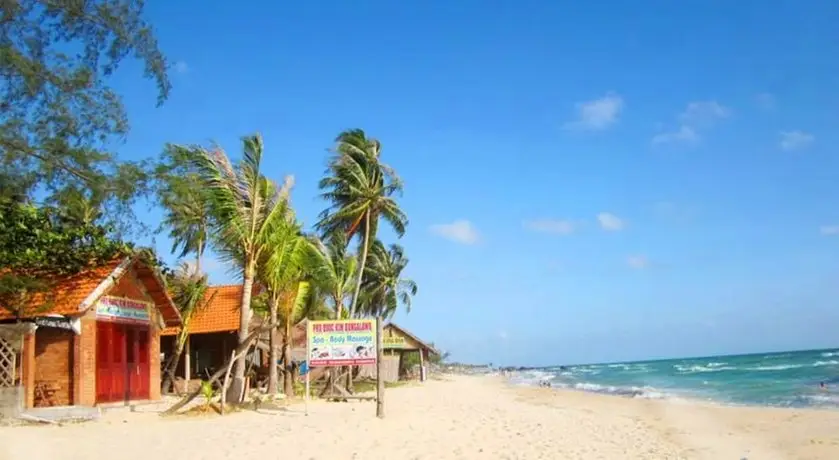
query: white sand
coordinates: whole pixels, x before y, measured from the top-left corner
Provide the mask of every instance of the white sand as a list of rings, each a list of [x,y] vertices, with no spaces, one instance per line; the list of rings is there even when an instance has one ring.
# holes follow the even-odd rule
[[[387,390],[386,420],[375,419],[375,403],[312,403],[309,417],[304,416],[302,404],[293,406],[286,412],[259,413],[245,412],[224,416],[162,419],[155,413],[112,412],[98,422],[60,427],[0,428],[0,459],[40,460],[225,459],[385,459],[390,460],[433,459],[715,459],[839,459],[839,412],[730,408],[672,402],[640,400],[545,389],[513,389],[495,378],[446,377],[447,381],[431,381],[424,384]]]

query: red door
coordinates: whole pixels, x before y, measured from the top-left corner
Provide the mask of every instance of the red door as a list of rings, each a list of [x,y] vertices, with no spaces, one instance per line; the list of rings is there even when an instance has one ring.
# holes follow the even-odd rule
[[[129,389],[128,389],[129,399],[136,400],[149,398],[149,353],[148,330],[143,328],[129,328],[127,332],[127,356]]]
[[[101,403],[145,399],[149,397],[149,380],[150,376],[149,361],[149,338],[148,327],[134,327],[117,323],[105,322],[97,322],[97,402]]]
[[[125,399],[127,384],[126,379],[125,338],[125,328],[118,324],[106,322],[97,322],[97,402],[113,402]]]

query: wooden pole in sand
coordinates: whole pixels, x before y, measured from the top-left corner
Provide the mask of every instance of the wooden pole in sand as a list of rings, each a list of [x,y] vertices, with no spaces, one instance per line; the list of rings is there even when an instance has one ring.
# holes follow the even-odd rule
[[[385,389],[383,375],[383,356],[384,352],[383,341],[383,318],[381,314],[376,317],[376,364],[377,386],[377,393],[376,416],[379,418],[384,418],[384,393]]]
[[[308,416],[309,414],[309,410],[310,388],[310,376],[311,370],[308,365],[308,357],[306,361],[307,367],[305,377],[305,404],[304,402],[305,408],[305,415]],[[307,358],[308,354],[307,352]]]

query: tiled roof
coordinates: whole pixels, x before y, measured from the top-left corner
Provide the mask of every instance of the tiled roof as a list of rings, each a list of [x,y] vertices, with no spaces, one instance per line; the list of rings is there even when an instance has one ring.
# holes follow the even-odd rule
[[[112,273],[123,260],[116,260],[106,265],[79,273],[61,280],[56,280],[56,288],[48,295],[41,293],[35,294],[21,313],[22,318],[52,314],[71,315],[78,314],[82,302]],[[14,318],[14,314],[9,309],[0,307],[0,319],[7,319]]]
[[[133,269],[161,312],[167,325],[175,325],[180,323],[180,316],[165,290],[162,282],[154,270],[137,259],[117,259],[106,264],[56,281],[54,289],[47,295],[35,294],[21,313],[21,318],[28,318],[50,314],[69,315],[76,315],[92,306],[101,295],[105,295],[128,269]],[[14,314],[6,308],[0,307],[0,319],[14,318]],[[106,284],[110,276],[112,283]]]
[[[243,289],[242,285],[209,286],[204,299],[211,299],[210,303],[196,313],[190,325],[190,334],[237,331],[239,327],[241,298]],[[162,331],[160,335],[174,335],[178,333],[179,327],[168,327]]]

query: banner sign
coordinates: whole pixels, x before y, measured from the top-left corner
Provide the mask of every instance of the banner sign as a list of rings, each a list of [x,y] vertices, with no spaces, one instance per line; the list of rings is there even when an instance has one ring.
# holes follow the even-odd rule
[[[130,323],[145,324],[150,322],[149,309],[152,304],[145,302],[131,299],[105,296],[99,299],[96,309],[97,319],[107,321]]]
[[[384,348],[392,348],[397,349],[406,347],[406,338],[399,336],[387,336],[383,338],[383,344]]]
[[[326,321],[308,321],[307,346],[309,367],[347,366],[372,364],[376,363],[376,335],[375,320],[330,320]]]
[[[80,322],[78,318],[71,319],[66,317],[39,317],[34,319],[34,323],[40,327],[46,327],[57,328],[72,331],[77,335],[81,334],[80,326]]]

